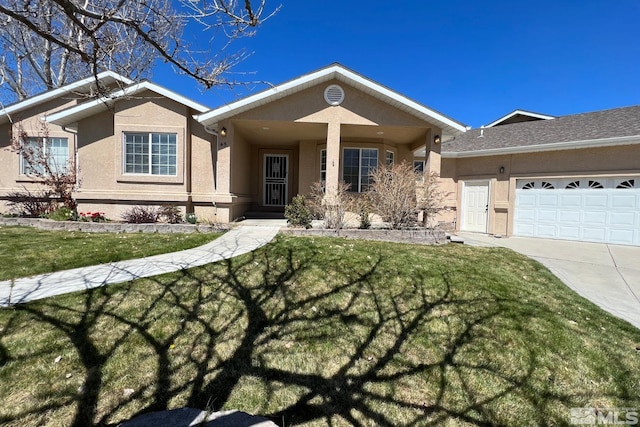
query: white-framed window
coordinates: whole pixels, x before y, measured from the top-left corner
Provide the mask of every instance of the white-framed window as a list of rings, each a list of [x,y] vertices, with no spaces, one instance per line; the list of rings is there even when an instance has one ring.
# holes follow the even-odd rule
[[[326,149],[322,149],[321,151],[320,162],[320,181],[322,182],[326,182],[327,157],[327,153]]]
[[[37,162],[41,159],[47,162],[52,171],[57,173],[68,169],[69,165],[69,149],[68,138],[62,137],[28,137],[26,142],[30,151],[33,150],[33,156],[30,156]],[[44,164],[36,164],[29,165],[24,156],[20,156],[20,173],[23,175],[32,175],[36,173],[44,174]]]
[[[387,149],[385,157],[385,164],[386,166],[390,166],[394,164],[394,159],[395,153],[392,151],[388,151]]]
[[[343,152],[343,181],[351,186],[349,191],[354,192],[363,192],[368,190],[371,183],[371,178],[370,174],[372,169],[375,169],[378,165],[378,150],[366,148],[345,148]]]
[[[154,175],[175,176],[177,173],[177,134],[173,133],[156,133],[124,132],[124,158],[123,165],[125,174]]]

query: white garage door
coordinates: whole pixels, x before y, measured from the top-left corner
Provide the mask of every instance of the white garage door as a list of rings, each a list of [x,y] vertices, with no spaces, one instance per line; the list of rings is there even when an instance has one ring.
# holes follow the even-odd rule
[[[544,180],[518,180],[516,186],[514,235],[630,245],[640,245],[640,178],[625,177],[615,178],[591,178]]]

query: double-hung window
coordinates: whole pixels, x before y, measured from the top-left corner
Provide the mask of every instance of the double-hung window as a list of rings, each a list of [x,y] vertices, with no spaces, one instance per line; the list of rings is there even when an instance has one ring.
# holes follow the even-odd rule
[[[52,173],[62,173],[68,170],[69,164],[69,151],[68,138],[58,137],[28,137],[26,142],[25,153],[21,156],[20,171],[21,175],[31,175],[38,174],[42,175],[46,173],[45,166],[45,162]],[[27,157],[33,161],[30,162],[26,160]]]
[[[392,166],[394,163],[394,152],[392,151],[386,151],[386,155],[385,164],[387,166]]]
[[[131,174],[154,175],[175,176],[177,173],[177,134],[173,133],[147,133],[131,132],[124,134],[124,174]]]
[[[368,190],[371,183],[371,175],[372,170],[378,167],[378,149],[370,149],[344,148],[343,177],[343,181],[350,185],[349,191],[354,192],[364,192]]]

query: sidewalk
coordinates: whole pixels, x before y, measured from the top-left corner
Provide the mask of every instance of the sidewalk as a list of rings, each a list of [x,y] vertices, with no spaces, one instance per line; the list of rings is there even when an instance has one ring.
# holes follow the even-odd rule
[[[162,274],[195,267],[248,253],[270,242],[280,230],[277,226],[251,226],[243,225],[228,232],[210,243],[196,248],[143,258],[85,267],[0,282],[0,308],[12,305],[63,294]]]
[[[544,265],[572,290],[612,314],[627,321],[640,329],[640,247],[535,238],[516,237],[504,238],[497,238],[482,234],[466,232],[461,232],[456,234],[463,238],[465,244],[483,246],[495,246],[506,247],[538,261]]]

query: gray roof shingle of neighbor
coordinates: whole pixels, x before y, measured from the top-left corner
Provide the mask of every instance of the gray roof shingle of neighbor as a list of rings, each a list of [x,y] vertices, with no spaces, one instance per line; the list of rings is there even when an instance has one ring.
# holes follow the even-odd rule
[[[481,129],[470,130],[443,144],[442,152],[470,152],[481,150],[531,146],[565,142],[581,141],[633,136],[640,135],[640,106],[633,106],[558,117],[554,119],[531,121],[498,126],[484,129],[484,136],[480,137]]]

